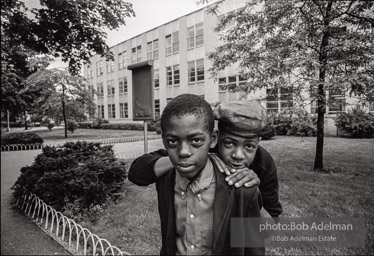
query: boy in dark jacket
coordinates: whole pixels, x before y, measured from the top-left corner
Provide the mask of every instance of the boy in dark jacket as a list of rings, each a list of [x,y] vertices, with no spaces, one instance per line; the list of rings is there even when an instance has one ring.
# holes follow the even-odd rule
[[[209,104],[198,96],[190,94],[184,94],[175,98],[166,106],[161,118],[162,137],[164,146],[167,152],[161,151],[154,155],[167,155],[175,169],[160,177],[156,173],[152,174],[141,168],[142,164],[137,161],[133,163],[129,171],[129,180],[140,185],[146,185],[155,181],[158,197],[158,205],[161,222],[162,240],[161,254],[173,254],[184,255],[188,254],[239,255],[258,255],[264,254],[264,247],[251,248],[247,247],[231,247],[230,224],[233,217],[241,218],[260,217],[260,210],[262,206],[261,196],[257,186],[236,189],[225,182],[225,177],[212,162],[208,157],[209,150],[215,147],[218,137],[218,132],[214,130],[214,122],[213,113]],[[237,231],[246,239],[255,239],[257,244],[263,245],[263,239],[258,230],[243,226],[242,230]]]

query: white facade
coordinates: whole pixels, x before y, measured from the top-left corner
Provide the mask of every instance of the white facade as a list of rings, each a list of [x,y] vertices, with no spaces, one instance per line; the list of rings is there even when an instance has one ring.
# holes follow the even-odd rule
[[[132,80],[131,71],[127,70],[127,66],[142,61],[153,60],[154,76],[154,102],[156,115],[160,114],[170,99],[184,93],[189,93],[200,95],[210,103],[214,104],[218,102],[228,101],[243,98],[261,100],[262,105],[267,108],[268,112],[279,112],[284,108],[295,104],[292,95],[285,91],[272,92],[268,90],[260,90],[253,94],[245,96],[241,93],[220,89],[222,85],[241,82],[235,65],[222,72],[220,78],[215,80],[211,77],[208,71],[211,66],[211,62],[207,57],[207,53],[212,52],[219,43],[218,37],[213,30],[220,17],[206,13],[206,7],[196,11],[165,24],[111,47],[115,59],[114,62],[109,62],[97,55],[91,58],[91,65],[84,65],[84,75],[88,80],[91,88],[97,92],[95,99],[98,107],[97,114],[113,123],[118,122],[132,122],[133,118],[132,103]],[[350,105],[355,103],[355,99],[339,95],[336,99],[337,104],[335,108],[327,108],[326,119],[328,125],[333,122],[328,119],[334,117],[337,111],[346,111]],[[221,7],[220,15],[224,15],[244,5],[244,0],[226,1]],[[311,104],[307,104],[303,107],[310,113],[315,113],[315,107]],[[332,134],[337,129],[332,128]],[[272,95],[278,97],[268,97]]]

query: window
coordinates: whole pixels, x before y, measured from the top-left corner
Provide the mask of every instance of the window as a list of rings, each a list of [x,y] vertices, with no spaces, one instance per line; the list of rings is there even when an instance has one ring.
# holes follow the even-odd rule
[[[174,80],[174,85],[179,85],[180,83],[180,76],[179,65],[175,65],[173,66],[174,78],[173,76]]]
[[[127,93],[127,77],[122,77],[124,78],[119,78],[119,92],[120,94]]]
[[[150,60],[153,58],[153,51],[152,42],[148,42],[147,45],[147,59]]]
[[[107,82],[107,88],[108,96],[114,96],[115,93],[114,80],[110,80],[108,81]]]
[[[188,83],[192,83],[195,82],[196,78],[195,65],[195,61],[190,61],[192,62],[188,62]]]
[[[219,91],[227,91],[227,88],[226,77],[222,77],[224,78],[219,78],[218,81]]]
[[[280,113],[283,109],[294,106],[293,105],[293,97],[292,88],[271,88],[267,89],[267,94],[266,103],[268,114],[276,113]]]
[[[188,30],[187,43],[187,47],[189,48],[193,48],[195,46],[194,31],[194,27],[192,26],[193,27],[189,27]]]
[[[197,75],[197,81],[204,81],[204,59],[199,59],[201,60],[197,60],[196,63],[197,69],[196,67]]]
[[[101,76],[103,73],[103,60],[99,60],[101,61],[96,62],[96,70],[97,76]]]
[[[157,59],[159,56],[159,48],[158,39],[152,41],[147,43],[147,57],[149,60],[152,59]]]
[[[173,77],[172,67],[166,67],[166,74],[167,86],[171,86],[173,83],[172,79]]]
[[[175,85],[179,85],[180,83],[180,76],[179,65],[174,65],[174,66],[166,68],[166,74],[167,86]]]
[[[128,103],[120,103],[120,118],[128,118]]]
[[[311,104],[311,112],[309,113],[313,114],[317,114],[318,108],[318,104],[317,99],[316,99],[312,101]]]
[[[115,118],[115,104],[108,104],[108,118]]]
[[[171,35],[167,35],[165,40],[166,42],[166,56],[171,55],[172,49],[172,40]]]
[[[87,78],[93,78],[93,71],[91,67],[91,65],[87,65]]]
[[[345,110],[345,92],[339,88],[335,89],[330,89],[329,92],[329,113],[333,113],[340,112]]]
[[[159,70],[157,69],[158,70],[154,70],[154,86],[155,88],[159,88]]]
[[[228,78],[228,82],[227,87],[228,85],[228,89],[230,92],[234,92],[236,87],[236,76],[229,76]]]
[[[203,27],[203,23],[200,23],[196,25],[196,47],[200,46],[204,44],[204,40]]]
[[[153,41],[153,57],[154,59],[158,59],[159,55],[159,44],[158,39],[157,39]]]
[[[374,102],[370,103],[368,103],[368,106],[369,112],[373,112],[374,110]]]
[[[104,105],[98,105],[98,117],[104,118]]]
[[[127,64],[127,53],[128,52],[124,51],[118,54],[118,67],[119,69],[123,69],[126,68]]]
[[[107,73],[110,73],[114,72],[114,61],[108,61],[106,62],[107,68]]]
[[[95,91],[93,85],[88,85],[88,92],[89,96],[94,97],[95,95]]]
[[[173,34],[166,35],[165,39],[166,43],[166,56],[179,52],[179,32],[177,31],[175,32],[171,33]]]
[[[137,47],[132,48],[132,63],[136,63],[141,61],[142,57],[141,59],[141,46],[137,46]]]
[[[189,49],[191,48],[200,46],[204,44],[204,36],[203,23],[199,23],[194,26],[189,27],[187,30],[187,46]]]
[[[103,83],[98,83],[97,86],[97,93],[98,97],[103,97],[104,93]]]
[[[172,42],[173,54],[177,53],[178,51],[179,53],[179,32],[177,31],[173,33],[172,36]]]
[[[155,105],[154,107],[155,111],[155,118],[159,118],[160,116],[160,100],[158,99],[154,101]]]

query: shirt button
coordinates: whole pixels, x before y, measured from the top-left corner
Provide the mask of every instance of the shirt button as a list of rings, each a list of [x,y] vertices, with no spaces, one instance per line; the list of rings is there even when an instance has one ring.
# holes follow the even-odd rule
[[[181,192],[181,195],[184,196],[185,192]]]
[[[201,194],[197,194],[198,199],[201,199]]]
[[[196,247],[193,245],[190,246],[192,250],[193,249]]]
[[[190,214],[190,218],[192,219],[196,217],[195,216],[194,214]]]

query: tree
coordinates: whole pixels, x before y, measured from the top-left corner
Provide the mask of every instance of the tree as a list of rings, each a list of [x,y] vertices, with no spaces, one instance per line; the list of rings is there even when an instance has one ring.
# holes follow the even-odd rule
[[[19,78],[7,85],[6,91],[21,92],[25,87],[24,80],[37,70],[29,66],[33,56],[43,54],[55,57],[62,57],[62,60],[69,63],[69,69],[72,74],[79,74],[82,63],[89,62],[90,57],[96,53],[104,56],[108,59],[113,59],[113,55],[105,41],[106,37],[105,28],[116,29],[121,25],[125,25],[125,19],[135,15],[132,9],[132,4],[121,0],[91,0],[72,1],[40,0],[41,8],[28,10],[23,2],[19,0],[3,0],[1,4],[1,57],[2,71],[5,70],[10,80],[14,80],[14,76]],[[24,115],[32,102],[37,98],[25,93],[17,95],[8,92],[7,99],[2,100],[2,111],[10,110],[17,115]],[[27,96],[27,99],[23,99],[17,96]]]
[[[38,88],[42,88],[42,91],[39,103],[37,108],[40,110],[40,114],[58,121],[63,120],[65,125],[65,138],[67,138],[67,121],[68,117],[71,119],[84,119],[86,114],[90,114],[92,115],[95,110],[95,105],[93,97],[89,93],[87,89],[87,82],[84,77],[70,75],[68,71],[57,69],[52,69],[41,70],[29,76],[27,81],[29,85]]]
[[[211,72],[214,77],[218,77],[221,71],[233,64],[237,63],[240,75],[247,79],[247,83],[232,89],[249,93],[262,88],[291,88],[295,97],[301,102],[305,102],[305,94],[318,104],[317,139],[314,169],[323,169],[324,116],[326,107],[330,102],[326,95],[326,90],[333,90],[346,91],[352,96],[358,97],[361,102],[373,102],[374,97],[374,38],[373,34],[374,24],[374,2],[353,0],[348,1],[332,0],[296,0],[278,1],[248,0],[244,7],[224,17],[216,28],[222,44],[209,54],[212,64]],[[221,0],[210,7],[209,12],[218,14],[218,7],[226,0]],[[235,19],[235,26],[226,26]]]
[[[4,45],[11,44],[20,45],[34,50],[39,53],[48,54],[58,57],[62,57],[62,60],[69,63],[69,69],[72,74],[79,74],[83,60],[86,64],[92,55],[96,53],[113,60],[113,55],[110,51],[109,46],[105,43],[106,37],[105,28],[111,29],[116,29],[125,24],[125,19],[135,15],[131,3],[120,0],[92,0],[70,1],[40,0],[41,9],[34,8],[29,12],[21,0],[6,0],[1,2],[2,12],[2,20],[6,15],[7,23],[3,25],[4,31],[10,43],[5,42]],[[26,13],[28,13],[31,18],[27,17]],[[18,14],[15,18],[11,16]]]

